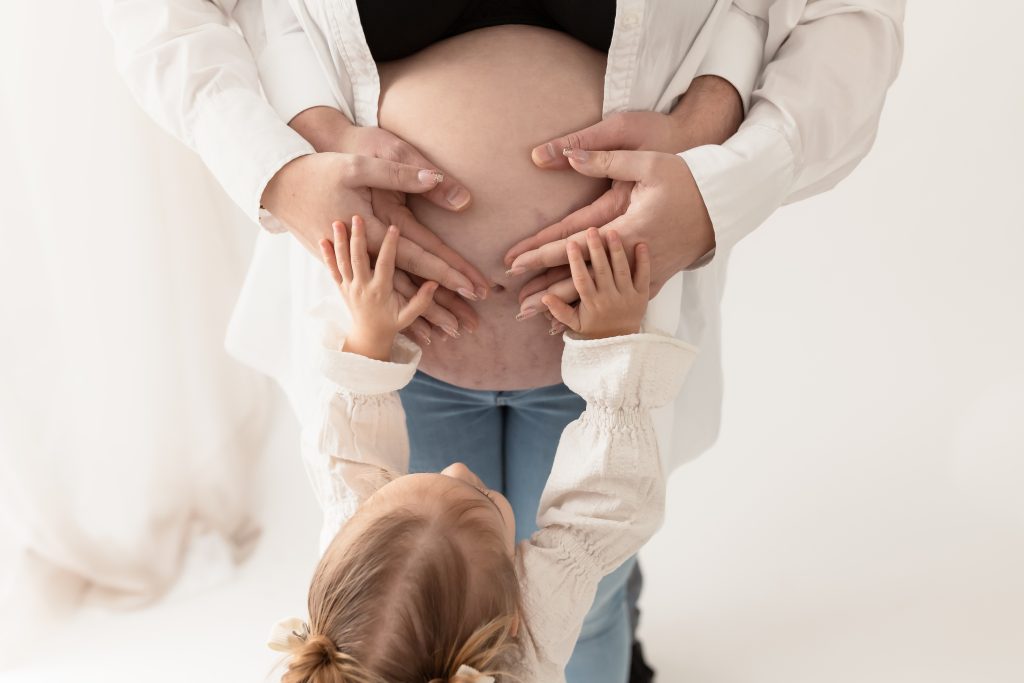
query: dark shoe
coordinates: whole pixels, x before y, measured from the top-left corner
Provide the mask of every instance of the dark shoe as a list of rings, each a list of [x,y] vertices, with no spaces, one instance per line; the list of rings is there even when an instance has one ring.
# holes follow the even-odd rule
[[[628,683],[653,683],[655,671],[649,667],[644,658],[641,644],[635,640],[632,647],[632,652],[629,679]]]

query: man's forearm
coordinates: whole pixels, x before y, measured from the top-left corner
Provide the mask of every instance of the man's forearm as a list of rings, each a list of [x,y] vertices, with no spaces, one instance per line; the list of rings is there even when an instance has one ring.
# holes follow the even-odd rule
[[[699,145],[723,143],[737,131],[743,119],[743,102],[736,89],[729,81],[717,76],[708,75],[695,78],[688,90],[680,98],[671,113],[671,119],[675,127],[674,139],[684,146],[672,151],[678,153]]]
[[[297,132],[315,148],[317,152],[332,151],[337,151],[339,147],[339,141],[353,125],[343,112],[333,107],[321,106],[315,106],[301,112],[291,119],[289,126]]]

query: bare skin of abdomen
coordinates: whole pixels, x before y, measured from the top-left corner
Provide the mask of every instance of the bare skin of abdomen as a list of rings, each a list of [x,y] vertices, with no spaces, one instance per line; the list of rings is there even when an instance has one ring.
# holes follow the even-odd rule
[[[440,42],[408,58],[378,65],[381,78],[380,125],[404,139],[469,188],[474,201],[462,214],[450,213],[410,195],[409,205],[416,217],[477,267],[497,285],[486,301],[472,303],[481,318],[478,331],[454,339],[425,346],[420,369],[438,379],[467,389],[516,390],[560,383],[561,336],[548,335],[550,324],[543,314],[517,322],[519,288],[532,276],[506,277],[503,256],[512,245],[596,199],[608,186],[608,181],[588,178],[571,171],[542,171],[532,164],[529,150],[546,140],[600,121],[606,56],[562,33],[535,27],[509,25],[477,30]]]

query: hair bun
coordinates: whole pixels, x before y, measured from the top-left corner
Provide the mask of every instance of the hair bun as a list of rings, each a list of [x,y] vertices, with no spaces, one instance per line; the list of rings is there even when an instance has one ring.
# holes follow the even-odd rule
[[[315,675],[322,670],[336,665],[337,649],[333,641],[328,637],[322,634],[310,634],[303,645],[294,652],[289,662],[288,669],[283,679],[284,683],[302,683],[319,680]]]

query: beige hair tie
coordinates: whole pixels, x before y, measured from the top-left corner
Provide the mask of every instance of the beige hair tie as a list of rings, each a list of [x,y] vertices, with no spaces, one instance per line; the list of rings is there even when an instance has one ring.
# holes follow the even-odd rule
[[[308,624],[299,618],[288,618],[280,621],[273,627],[267,643],[268,648],[278,652],[291,653],[297,648],[304,644],[308,637],[310,632]]]
[[[456,676],[468,677],[475,683],[495,683],[495,678],[491,676],[486,676],[468,665],[462,665],[456,672]]]

